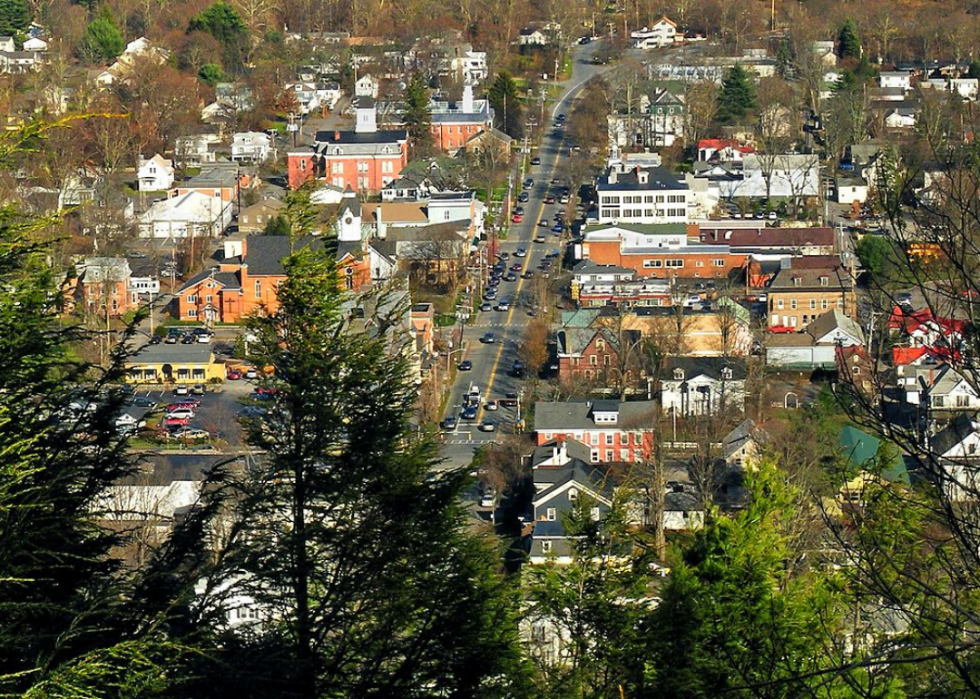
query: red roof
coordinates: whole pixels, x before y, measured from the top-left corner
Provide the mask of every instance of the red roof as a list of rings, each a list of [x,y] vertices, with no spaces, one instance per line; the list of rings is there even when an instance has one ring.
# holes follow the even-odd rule
[[[893,347],[892,352],[892,364],[895,366],[903,366],[911,364],[915,361],[924,356],[927,352],[927,347]]]
[[[744,154],[750,153],[754,153],[755,149],[751,146],[740,144],[737,140],[731,139],[702,139],[698,141],[698,150],[707,149],[721,150],[729,147]]]
[[[962,333],[966,325],[966,321],[942,317],[933,315],[931,309],[926,308],[916,311],[908,310],[902,306],[896,305],[890,315],[886,326],[890,329],[898,329],[907,334],[911,334],[927,323],[933,323],[947,332],[954,333]]]

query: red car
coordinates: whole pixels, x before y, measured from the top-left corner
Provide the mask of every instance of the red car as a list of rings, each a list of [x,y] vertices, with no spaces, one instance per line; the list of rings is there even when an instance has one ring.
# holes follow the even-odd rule
[[[237,370],[231,370],[227,372],[226,377],[229,380],[240,380],[242,377],[242,373]]]
[[[518,214],[514,214],[512,218],[513,223],[521,223],[523,218],[522,215]]]
[[[188,426],[190,421],[189,418],[185,418],[165,417],[162,422],[165,427],[171,427]]]

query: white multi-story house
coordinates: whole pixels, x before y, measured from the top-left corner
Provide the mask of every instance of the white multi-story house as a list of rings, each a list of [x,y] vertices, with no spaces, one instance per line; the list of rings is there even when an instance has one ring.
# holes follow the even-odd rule
[[[643,50],[671,46],[677,41],[677,24],[665,17],[663,17],[651,27],[631,32],[631,40],[634,48]]]
[[[686,416],[705,416],[729,413],[744,410],[746,371],[745,361],[726,357],[668,357],[661,378],[661,404],[665,412]]]
[[[137,174],[138,186],[139,191],[160,191],[169,190],[174,184],[174,169],[172,161],[164,158],[158,153],[148,159],[140,158]]]
[[[906,71],[881,71],[878,77],[879,83],[879,87],[884,88],[899,88],[907,92],[911,89],[911,74]]]
[[[658,148],[671,146],[676,139],[683,137],[685,122],[685,107],[683,99],[665,89],[657,88],[648,95],[641,95],[638,110],[633,113],[615,112],[607,117],[610,143],[622,149],[635,147]]]
[[[237,162],[243,162],[262,163],[268,161],[275,153],[274,144],[270,135],[262,132],[240,132],[233,135],[231,159]]]
[[[369,97],[373,99],[377,99],[379,92],[379,81],[369,74],[365,74],[358,79],[355,83],[355,97]]]
[[[596,186],[598,201],[598,223],[660,224],[675,223],[687,223],[689,188],[664,167],[638,167],[627,169],[622,165],[610,167],[606,175],[598,179]]]

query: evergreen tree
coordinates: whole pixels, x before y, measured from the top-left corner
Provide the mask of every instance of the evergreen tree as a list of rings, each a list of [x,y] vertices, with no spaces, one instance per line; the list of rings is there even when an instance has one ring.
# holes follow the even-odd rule
[[[523,134],[523,106],[520,100],[516,83],[511,75],[506,71],[501,71],[497,76],[487,92],[491,105],[494,109],[497,122],[502,131],[514,138],[520,138]]]
[[[856,26],[853,20],[849,18],[844,21],[839,30],[837,43],[838,55],[841,59],[851,58],[856,59],[861,58],[862,49]]]
[[[225,80],[225,76],[220,64],[214,63],[204,63],[198,71],[199,78],[205,83],[212,86]]]
[[[753,500],[745,510],[731,517],[714,516],[696,535],[693,543],[683,551],[683,561],[674,567],[661,596],[662,601],[649,620],[648,632],[653,647],[651,681],[647,696],[668,696],[682,699],[720,696],[765,697],[833,696],[825,676],[806,679],[807,672],[820,669],[822,641],[839,632],[839,613],[832,587],[822,575],[809,570],[792,545],[801,510],[801,500],[771,463],[757,464],[748,481]]]
[[[212,592],[245,593],[254,598],[265,622],[246,634],[237,634],[222,642],[226,651],[203,686],[221,685],[227,696],[293,696],[316,697],[410,696],[430,692],[453,696],[509,695],[519,663],[513,611],[494,568],[498,553],[467,535],[459,499],[466,475],[451,472],[435,480],[426,477],[438,458],[434,443],[416,439],[409,422],[416,394],[399,342],[400,314],[389,297],[379,297],[370,333],[354,328],[332,254],[306,247],[285,261],[287,276],[278,291],[278,312],[252,321],[252,361],[274,369],[265,387],[274,393],[262,416],[249,425],[249,443],[261,448],[266,456],[239,484],[241,497],[224,565],[210,578]]]
[[[728,71],[723,80],[721,89],[718,96],[716,112],[716,121],[725,124],[735,123],[745,118],[749,111],[755,107],[755,87],[751,77],[744,68],[739,65],[735,65]]]
[[[29,27],[31,20],[31,14],[26,0],[0,0],[0,35],[9,36],[16,36],[24,32]]]
[[[428,87],[421,73],[416,72],[412,77],[405,94],[405,105],[402,116],[410,137],[413,153],[416,157],[427,154],[431,150],[432,140],[430,129],[431,115]]]
[[[241,65],[249,39],[248,29],[243,19],[233,6],[224,0],[219,0],[192,18],[188,26],[188,31],[202,31],[210,34],[222,44],[225,67],[237,67]]]
[[[269,219],[263,231],[263,235],[280,236],[290,235],[291,230],[290,225],[286,217],[282,215],[278,215]]]
[[[103,8],[98,17],[87,26],[80,45],[79,52],[82,58],[91,63],[109,63],[121,54],[125,47],[125,42],[121,32],[107,8]]]
[[[121,540],[99,524],[110,486],[133,469],[114,421],[126,397],[114,384],[122,379],[123,349],[116,349],[108,367],[95,367],[76,359],[78,344],[93,339],[85,330],[58,320],[64,306],[56,270],[51,267],[51,229],[60,223],[56,218],[33,218],[9,203],[0,206],[0,351],[4,358],[0,382],[0,693],[33,696],[94,696],[114,686],[122,695],[148,678],[144,672],[159,678],[167,657],[166,642],[135,622],[126,605],[133,592],[111,551]],[[32,126],[25,131],[0,135],[0,164],[9,168],[24,142],[41,147],[46,127]]]

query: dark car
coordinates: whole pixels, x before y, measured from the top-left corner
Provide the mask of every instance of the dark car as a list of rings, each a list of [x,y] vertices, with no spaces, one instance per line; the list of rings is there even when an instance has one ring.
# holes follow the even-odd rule
[[[508,274],[503,277],[503,281],[508,282],[515,282],[517,279],[517,275],[513,272],[509,272]]]
[[[197,342],[196,337],[192,334],[188,334],[183,336],[181,340],[181,344],[193,344]]]
[[[156,345],[161,343],[162,341],[162,337],[158,335],[154,335],[150,337],[149,344],[152,345]]]
[[[461,414],[462,419],[467,420],[475,420],[477,416],[477,408],[473,406],[468,407],[464,408]]]
[[[482,342],[486,344],[494,344],[496,341],[496,335],[492,332],[487,332],[481,339]]]
[[[505,260],[509,259],[510,255],[511,254],[505,251],[501,251],[503,252],[498,253],[497,257],[501,260]]]
[[[550,229],[555,233],[559,233],[563,232],[563,225],[559,223],[557,223]]]
[[[529,201],[529,193],[526,191],[522,191],[517,200],[521,203],[525,203]]]
[[[511,374],[516,378],[524,378],[526,374],[525,368],[522,362],[518,361],[515,361],[512,367]]]
[[[501,399],[500,402],[504,407],[516,407],[519,402],[519,398],[517,392],[511,392],[506,394],[505,398]]]
[[[536,166],[541,164],[541,158],[536,156],[531,159],[531,165],[532,165]]]
[[[449,416],[444,419],[443,424],[443,429],[448,430],[454,430],[457,425],[457,418],[454,416]]]
[[[484,312],[492,310],[492,305],[488,302],[483,302],[480,306],[480,312]]]
[[[459,371],[468,371],[472,370],[473,366],[471,360],[463,360],[458,366]]]
[[[550,195],[548,195],[544,200],[545,205],[546,204],[554,204],[556,200],[554,196]]]

